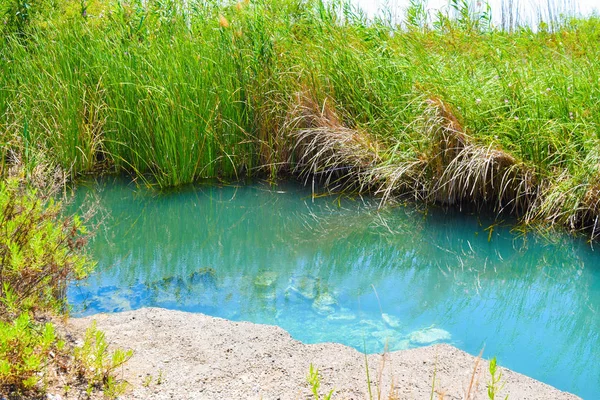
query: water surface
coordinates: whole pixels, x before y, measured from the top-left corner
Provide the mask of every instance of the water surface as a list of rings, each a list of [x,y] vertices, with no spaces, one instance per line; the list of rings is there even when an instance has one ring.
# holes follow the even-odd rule
[[[600,255],[583,241],[565,236],[548,238],[511,232],[510,226],[491,226],[491,221],[468,215],[431,210],[427,215],[409,206],[378,210],[374,200],[325,197],[313,199],[310,192],[292,183],[274,187],[262,183],[226,186],[196,186],[160,195],[120,180],[106,179],[94,184],[81,185],[76,194],[75,207],[87,198],[99,201],[105,223],[90,246],[100,269],[86,281],[69,289],[69,299],[77,315],[121,311],[152,306],[196,312],[229,319],[279,325],[304,343],[339,342],[371,353],[447,342],[475,355],[485,346],[485,357],[497,356],[500,364],[585,398],[594,398],[600,387],[600,315]]]

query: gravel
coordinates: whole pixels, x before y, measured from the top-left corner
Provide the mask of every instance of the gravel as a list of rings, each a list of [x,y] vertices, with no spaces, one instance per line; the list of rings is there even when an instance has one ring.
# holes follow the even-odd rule
[[[362,353],[344,345],[329,343],[307,345],[295,340],[280,327],[243,322],[235,322],[200,314],[153,308],[145,308],[134,311],[100,315],[68,321],[70,329],[81,335],[94,318],[112,346],[133,349],[135,355],[119,372],[119,376],[131,383],[131,388],[121,399],[313,399],[306,377],[311,364],[318,368],[321,376],[321,395],[334,389],[333,399],[369,399],[369,393],[365,364],[368,360],[373,398],[390,399],[430,399],[435,375],[435,399],[464,399],[469,390],[473,399],[487,399],[488,363],[449,345],[444,344],[365,357]],[[504,388],[497,398],[503,399],[507,393],[510,399],[575,399],[579,397],[556,390],[552,387],[507,369],[501,369]]]

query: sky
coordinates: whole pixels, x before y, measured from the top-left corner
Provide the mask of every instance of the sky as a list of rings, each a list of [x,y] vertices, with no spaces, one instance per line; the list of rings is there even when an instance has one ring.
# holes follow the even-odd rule
[[[372,16],[376,14],[378,10],[388,4],[391,8],[394,15],[404,15],[403,10],[409,5],[409,0],[352,0],[357,4],[369,15]],[[600,11],[600,0],[566,0],[574,5],[578,12],[585,15]],[[520,4],[523,10],[520,15],[534,15],[539,8],[543,10],[547,9],[546,5],[548,0],[517,0]],[[427,6],[430,11],[445,10],[447,9],[448,0],[428,0]],[[503,0],[487,0],[492,9],[492,13],[495,23],[499,22],[500,15],[499,11]],[[484,4],[485,0],[473,0]],[[554,0],[563,4],[564,0]]]

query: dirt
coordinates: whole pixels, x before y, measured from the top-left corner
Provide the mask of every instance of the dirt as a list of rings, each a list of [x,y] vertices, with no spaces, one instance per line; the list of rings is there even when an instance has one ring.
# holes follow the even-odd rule
[[[334,390],[333,399],[465,399],[469,393],[473,399],[488,399],[486,385],[490,379],[487,362],[446,344],[365,357],[362,353],[344,345],[331,343],[307,345],[295,340],[282,328],[245,322],[234,322],[199,314],[153,308],[147,308],[134,311],[112,314],[101,314],[90,318],[72,319],[68,322],[71,329],[80,334],[95,320],[112,346],[133,349],[135,355],[119,372],[119,376],[131,383],[131,388],[122,399],[313,399],[306,377],[312,364],[319,369],[322,395]],[[506,369],[501,369],[504,387],[497,398],[503,400],[508,393],[511,399],[577,399],[578,397],[560,391],[528,377]],[[368,361],[370,384],[369,386],[365,366]],[[432,384],[436,393],[431,398]]]

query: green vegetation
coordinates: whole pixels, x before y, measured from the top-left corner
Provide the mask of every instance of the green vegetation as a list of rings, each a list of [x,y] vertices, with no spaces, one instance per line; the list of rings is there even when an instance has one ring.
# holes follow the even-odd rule
[[[490,360],[489,367],[489,371],[491,378],[490,382],[488,383],[487,388],[488,396],[490,400],[495,400],[497,393],[503,389],[505,382],[501,382],[502,377],[502,373],[498,370],[496,356]],[[506,395],[505,400],[509,399]]]
[[[71,281],[84,278],[95,265],[85,256],[84,247],[87,240],[87,231],[78,217],[67,218],[61,217],[61,205],[39,190],[30,189],[18,179],[10,178],[0,183],[0,395],[19,396],[29,393],[43,392],[56,374],[66,375],[68,380],[83,380],[88,383],[90,390],[101,388],[108,397],[118,395],[124,387],[122,383],[116,381],[113,374],[115,368],[127,360],[131,354],[118,350],[110,355],[102,334],[95,331],[89,332],[82,347],[76,350],[64,342],[56,332],[55,326],[41,318],[48,313],[63,315],[68,311],[65,296],[66,285]]]
[[[487,395],[490,400],[495,400],[498,393],[503,390],[506,382],[502,382],[502,374],[498,369],[496,356],[489,361],[489,372],[491,379],[487,386]],[[318,369],[311,363],[309,369],[307,380],[315,400],[331,400],[334,390],[331,390],[328,394],[321,397],[319,391],[321,384],[321,378]],[[385,396],[381,390],[383,369],[385,369],[385,361],[386,353],[382,354],[382,363],[378,372],[378,380],[376,384],[377,390],[377,400],[385,399],[390,400],[395,400],[400,398],[395,391],[393,380],[389,393]],[[476,359],[473,372],[471,376],[467,393],[462,397],[466,400],[475,399],[477,390],[478,383],[479,365],[481,361],[482,350]],[[446,393],[444,390],[436,390],[437,360],[436,358],[433,373],[430,400],[434,400],[434,394],[441,400],[445,399]],[[368,389],[368,400],[374,399],[371,389],[371,381],[369,375],[368,361],[365,367]],[[510,395],[506,395],[503,400],[508,400]]]
[[[13,178],[0,183],[0,258],[2,262],[0,266],[0,300],[3,306],[0,310],[0,318],[5,321],[11,321],[24,311],[50,311],[59,312],[64,311],[66,304],[63,294],[69,281],[84,278],[94,265],[81,250],[86,242],[86,230],[78,217],[62,220],[59,216],[61,206],[50,198],[44,199],[38,191],[22,188],[18,180]]]
[[[87,391],[90,395],[95,387],[104,389],[104,395],[110,398],[115,398],[124,392],[127,387],[127,382],[117,380],[114,375],[117,368],[121,366],[130,359],[133,354],[131,350],[125,351],[117,348],[113,353],[109,352],[107,343],[103,332],[97,330],[95,320],[91,327],[87,329],[83,345],[74,349],[74,356],[78,369],[77,374],[85,379],[88,384]]]
[[[29,314],[23,313],[11,322],[0,321],[0,382],[1,392],[7,391],[28,391],[35,387],[41,380],[38,374],[49,361],[49,354],[54,350],[63,350],[64,342],[57,340],[53,325],[49,323],[39,324],[32,320]]]
[[[257,0],[225,3],[196,0],[0,0],[0,174],[8,177],[10,168],[22,166],[30,178],[40,166],[56,165],[73,175],[123,171],[164,188],[207,178],[234,179],[257,175],[274,179],[288,174],[336,190],[367,192],[381,196],[384,202],[403,195],[427,203],[483,206],[518,215],[524,223],[559,225],[597,237],[600,214],[600,88],[599,61],[600,18],[551,18],[551,24],[542,22],[534,29],[508,21],[503,31],[492,26],[489,11],[477,12],[465,1],[452,0],[449,13],[429,16],[420,0],[412,1],[402,25],[385,16],[369,21],[361,11],[342,1],[296,0]],[[61,206],[11,178],[0,182],[0,393],[44,390],[49,365],[70,357],[70,351],[49,322],[39,322],[42,312],[66,313],[65,292],[68,282],[85,277],[94,265],[84,253],[87,232],[78,218],[60,218]],[[75,375],[87,382],[89,391],[99,386],[111,397],[125,389],[112,375],[132,354],[121,351],[109,353],[103,334],[93,327],[88,332],[83,346],[74,350]],[[493,359],[488,395],[494,399],[500,379]],[[319,374],[311,366],[309,383],[318,398]]]
[[[390,18],[367,19],[360,11],[338,0],[324,4],[317,0],[258,0],[222,5],[209,1],[158,1],[42,0],[31,3],[25,14],[17,10],[21,0],[3,0],[5,34],[0,46],[0,138],[3,171],[17,159],[30,168],[41,160],[56,163],[75,174],[105,171],[125,171],[156,182],[162,188],[205,178],[236,179],[255,174],[273,178],[289,173],[329,185],[330,189],[372,192],[387,200],[402,194],[429,203],[477,205],[519,215],[525,223],[540,222],[598,234],[600,187],[598,46],[600,18],[553,18],[553,24],[503,30],[492,27],[489,13],[472,10],[468,2],[454,1],[449,12],[430,17],[419,1],[414,1],[400,27]]]
[[[312,394],[313,394],[314,400],[321,400],[319,399],[327,400],[331,400],[334,390],[331,390],[328,394],[321,396],[319,391],[321,383],[320,382],[320,377],[319,370],[313,366],[311,362],[309,369],[309,373],[307,377],[307,381],[310,386]]]

